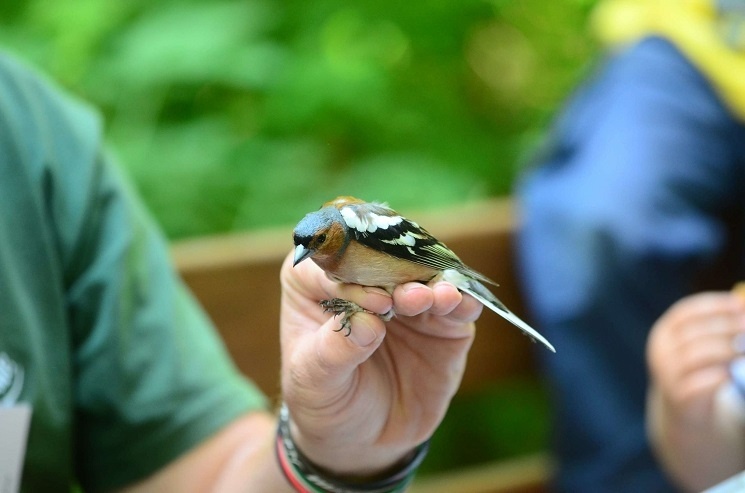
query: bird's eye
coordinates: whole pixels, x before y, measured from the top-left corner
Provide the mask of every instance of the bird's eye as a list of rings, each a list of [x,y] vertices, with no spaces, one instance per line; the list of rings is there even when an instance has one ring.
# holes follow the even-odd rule
[[[322,234],[317,237],[317,242],[319,245],[324,243],[326,240],[326,234]]]

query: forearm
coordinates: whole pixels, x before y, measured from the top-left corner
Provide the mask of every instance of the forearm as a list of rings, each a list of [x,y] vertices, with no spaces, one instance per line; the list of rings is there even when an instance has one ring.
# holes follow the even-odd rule
[[[159,471],[138,483],[122,489],[120,493],[160,493],[165,492],[192,493],[295,493],[280,467],[276,451],[277,429],[277,418],[266,413],[257,412],[241,417],[216,435]],[[358,469],[350,470],[350,477],[358,478],[378,469],[369,469],[366,459],[357,463]],[[400,465],[396,459],[397,455],[390,454],[392,458],[384,458],[382,470],[399,469]],[[335,477],[336,473],[332,472],[330,477]]]
[[[650,439],[658,457],[668,472],[685,491],[701,491],[745,469],[745,427],[739,417],[734,416],[717,400],[714,411],[715,419],[701,420],[696,423],[685,422],[664,399],[657,390],[651,389],[648,398],[648,426]]]
[[[151,476],[136,484],[120,490],[124,493],[168,492],[191,493],[215,492],[224,493],[242,492],[259,493],[293,493],[294,491],[283,476],[276,459],[274,448],[275,444],[276,418],[267,413],[251,413],[240,418],[210,439]]]

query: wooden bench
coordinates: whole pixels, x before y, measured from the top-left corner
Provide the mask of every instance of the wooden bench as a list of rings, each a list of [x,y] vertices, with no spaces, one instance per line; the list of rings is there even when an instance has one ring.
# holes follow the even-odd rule
[[[175,263],[188,284],[214,321],[239,369],[249,376],[270,396],[277,396],[279,389],[279,363],[278,318],[280,290],[278,276],[281,263],[291,248],[291,226],[264,231],[183,241],[173,245]],[[510,200],[491,200],[436,211],[422,212],[400,211],[421,224],[451,247],[468,264],[501,284],[494,293],[520,316],[524,314],[512,260],[512,236],[515,226],[515,215]],[[477,336],[470,354],[460,393],[472,392],[501,380],[524,376],[535,376],[536,369],[530,340],[497,315],[486,309],[477,324]],[[545,491],[552,465],[548,455],[539,454],[493,464],[432,475],[417,481],[412,490],[417,493],[537,493]]]

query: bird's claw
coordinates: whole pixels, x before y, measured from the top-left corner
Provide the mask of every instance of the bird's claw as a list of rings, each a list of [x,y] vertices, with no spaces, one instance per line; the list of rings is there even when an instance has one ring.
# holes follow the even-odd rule
[[[324,313],[329,312],[333,313],[334,318],[338,315],[343,314],[339,328],[334,330],[338,332],[346,329],[345,337],[348,337],[351,333],[351,317],[356,313],[363,312],[372,313],[353,302],[339,298],[329,299],[318,302],[323,309]]]

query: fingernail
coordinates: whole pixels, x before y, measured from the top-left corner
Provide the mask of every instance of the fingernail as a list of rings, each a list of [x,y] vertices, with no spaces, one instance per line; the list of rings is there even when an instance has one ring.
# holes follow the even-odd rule
[[[403,289],[406,293],[417,290],[424,289],[429,289],[428,287],[423,284],[417,283],[408,283],[403,285]]]
[[[373,343],[377,338],[377,334],[369,324],[367,317],[361,316],[354,316],[353,322],[349,338],[360,347],[366,347]]]
[[[390,295],[387,291],[383,289],[378,287],[368,286],[364,286],[363,289],[364,292],[374,294],[379,294],[385,296],[390,297]]]

